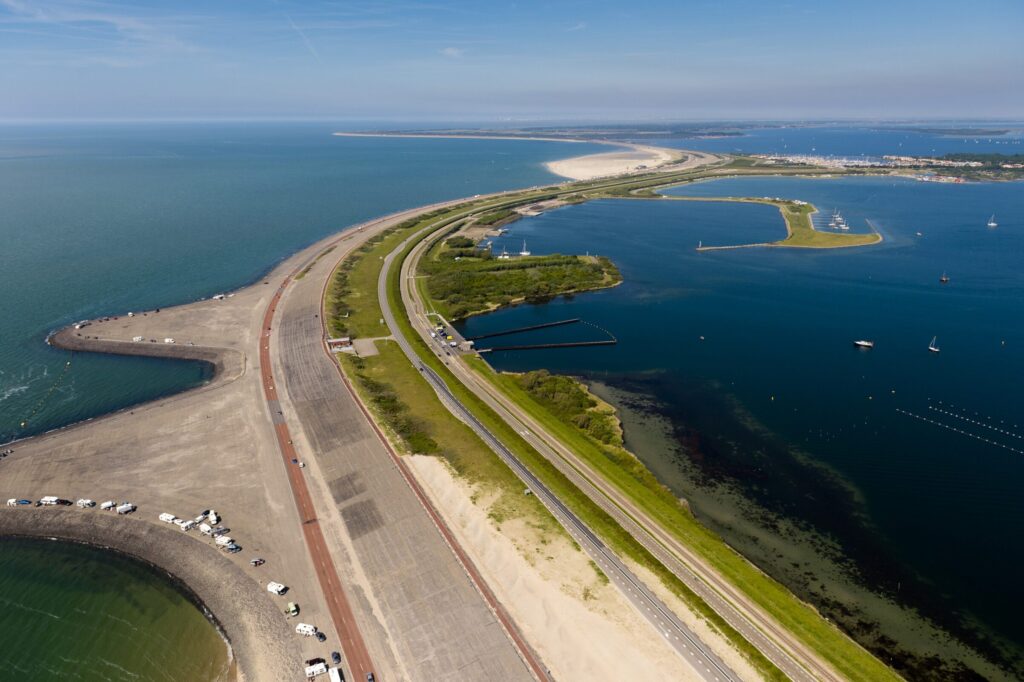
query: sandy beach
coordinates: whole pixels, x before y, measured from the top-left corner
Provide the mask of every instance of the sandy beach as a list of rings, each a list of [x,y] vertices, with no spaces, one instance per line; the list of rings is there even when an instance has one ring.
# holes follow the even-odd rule
[[[682,151],[643,145],[624,145],[630,147],[623,150],[575,157],[546,163],[545,167],[554,174],[574,180],[587,180],[633,172],[650,170],[680,161],[685,155]]]

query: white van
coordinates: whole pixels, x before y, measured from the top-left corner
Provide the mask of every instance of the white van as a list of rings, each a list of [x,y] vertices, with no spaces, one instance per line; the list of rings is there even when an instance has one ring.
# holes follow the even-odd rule
[[[234,542],[232,538],[226,535],[223,535],[216,538],[215,543],[219,546],[226,546],[231,544]]]
[[[205,535],[211,535],[212,531],[212,527],[205,523],[199,523],[199,531]]]
[[[86,508],[96,507],[96,503],[90,499],[79,499],[76,503],[78,507],[85,509]]]
[[[121,515],[132,513],[136,510],[136,505],[126,502],[116,508],[117,513]]]
[[[108,500],[100,505],[100,509],[105,511],[115,509],[117,505],[116,501]]]
[[[312,625],[303,623],[297,624],[295,629],[296,633],[305,636],[315,636],[318,631],[316,627]]]
[[[8,498],[6,505],[9,507],[14,507],[18,506],[17,502],[17,498],[10,498],[9,500]]]
[[[280,583],[272,581],[268,583],[267,588],[268,592],[278,595],[282,595],[286,592],[288,588],[284,585]]]

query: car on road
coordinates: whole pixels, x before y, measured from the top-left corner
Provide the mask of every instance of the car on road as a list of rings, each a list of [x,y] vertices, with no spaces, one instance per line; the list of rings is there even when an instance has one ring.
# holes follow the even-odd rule
[[[298,464],[299,468],[305,468],[306,465],[305,462],[299,462]]]
[[[290,463],[297,464],[298,462],[297,458],[292,458]]]
[[[341,654],[337,651],[332,651],[331,654],[332,663],[335,665],[339,665],[341,662]]]
[[[375,678],[373,673],[371,672],[370,672],[366,674],[366,678],[367,682],[375,682]]]

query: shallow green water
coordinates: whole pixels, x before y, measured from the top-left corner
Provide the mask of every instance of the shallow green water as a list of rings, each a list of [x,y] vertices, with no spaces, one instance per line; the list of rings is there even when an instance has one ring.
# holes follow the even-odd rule
[[[227,645],[205,615],[172,584],[167,576],[139,562],[97,548],[48,540],[0,539],[0,640],[4,649],[0,661],[0,680],[86,680],[177,681],[204,682],[227,679],[231,664]]]

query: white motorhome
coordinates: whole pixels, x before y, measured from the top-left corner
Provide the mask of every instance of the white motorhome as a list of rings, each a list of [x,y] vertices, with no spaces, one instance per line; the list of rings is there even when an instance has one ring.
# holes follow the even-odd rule
[[[215,525],[220,522],[220,518],[218,514],[217,514],[215,510],[211,510],[207,516],[208,521],[211,525]]]
[[[268,583],[267,588],[268,592],[278,595],[282,595],[286,592],[288,588],[284,585],[280,583],[272,581]]]
[[[16,498],[11,498],[7,500],[7,506],[9,507],[13,507],[18,506],[18,502]]]
[[[39,501],[40,504],[44,506],[53,506],[57,505],[58,497],[54,496],[43,496]]]
[[[159,520],[166,523],[173,523],[178,519],[175,515],[168,513],[161,513],[159,516]]]
[[[199,531],[205,535],[211,535],[212,531],[212,527],[205,523],[199,523]]]
[[[330,682],[344,682],[341,676],[340,669],[336,668],[332,668],[328,670],[329,678]]]
[[[325,663],[317,663],[317,664],[310,666],[305,667],[305,673],[307,678],[312,678],[324,673],[328,671],[327,667]]]
[[[316,627],[312,625],[303,623],[297,624],[295,629],[296,633],[305,636],[315,636],[318,631]]]
[[[225,535],[223,535],[216,538],[215,543],[219,546],[226,546],[231,544],[234,542],[232,538]]]
[[[196,527],[196,523],[191,520],[184,520],[180,525],[181,530],[185,532],[189,531]]]
[[[96,503],[90,499],[86,499],[82,498],[84,499],[79,499],[76,503],[78,507],[83,508],[90,508],[96,506]]]
[[[116,508],[117,504],[114,500],[108,500],[100,505],[100,509],[106,511],[111,510]]]
[[[116,508],[117,513],[121,515],[128,514],[135,511],[137,507],[129,502],[126,502]]]

